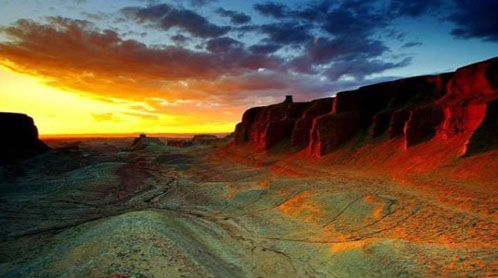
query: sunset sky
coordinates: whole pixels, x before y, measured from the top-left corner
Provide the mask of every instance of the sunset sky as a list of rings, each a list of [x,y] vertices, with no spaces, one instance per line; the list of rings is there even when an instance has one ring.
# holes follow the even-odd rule
[[[249,107],[282,101],[284,95],[293,94],[296,100],[306,100],[333,95],[338,91],[402,77],[455,70],[459,66],[498,56],[498,0],[436,0],[416,1],[394,0],[275,1],[211,0],[170,1],[34,0],[0,0],[0,111],[22,112],[34,117],[41,134],[96,134],[141,132],[170,133],[230,132],[240,119],[243,111]]]

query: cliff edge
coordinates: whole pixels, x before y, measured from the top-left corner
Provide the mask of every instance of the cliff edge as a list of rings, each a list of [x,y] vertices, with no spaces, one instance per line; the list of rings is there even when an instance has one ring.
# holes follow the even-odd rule
[[[242,121],[235,127],[234,145],[252,145],[261,150],[268,150],[280,144],[285,144],[289,150],[297,151],[306,149],[309,157],[321,157],[331,153],[354,141],[364,145],[372,142],[387,141],[393,139],[401,139],[403,143],[401,149],[405,150],[422,143],[434,140],[444,141],[456,137],[465,139],[459,141],[459,156],[470,156],[498,148],[498,57],[489,60],[459,68],[456,72],[415,77],[366,86],[352,91],[339,92],[335,97],[320,99],[308,102],[294,102],[287,100],[283,103],[249,109],[243,114]]]

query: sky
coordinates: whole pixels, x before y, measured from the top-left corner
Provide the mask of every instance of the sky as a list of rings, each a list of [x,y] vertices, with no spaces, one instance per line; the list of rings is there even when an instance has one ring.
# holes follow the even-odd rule
[[[416,1],[394,0],[312,0],[304,1],[194,0],[120,0],[0,0],[0,111],[21,112],[33,117],[42,135],[67,134],[156,133],[204,133],[231,132],[246,108],[280,102],[287,95],[293,95],[297,102],[335,95],[338,91],[352,89],[369,84],[406,77],[452,71],[461,66],[498,56],[498,0],[434,0]]]

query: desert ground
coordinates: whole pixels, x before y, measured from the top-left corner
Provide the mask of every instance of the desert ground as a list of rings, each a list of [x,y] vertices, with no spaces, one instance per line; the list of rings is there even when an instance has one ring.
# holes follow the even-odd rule
[[[154,140],[132,146],[133,138],[51,140],[47,142],[54,150],[23,162],[0,168],[0,277],[344,277],[498,277],[498,221],[496,196],[484,192],[489,189],[463,184],[453,186],[438,177],[436,190],[434,177],[420,176],[417,183],[365,169],[325,166],[296,156],[284,159],[278,150],[264,155],[224,142],[175,148]]]

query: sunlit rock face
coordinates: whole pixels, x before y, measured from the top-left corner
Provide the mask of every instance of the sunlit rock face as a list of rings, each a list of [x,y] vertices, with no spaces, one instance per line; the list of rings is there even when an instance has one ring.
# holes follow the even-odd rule
[[[304,112],[308,110],[312,106],[312,102],[306,102],[294,103],[288,97],[283,103],[272,105],[265,107],[258,107],[250,109],[244,113],[242,122],[237,125],[235,133],[235,144],[252,143],[260,149],[266,150],[280,143],[285,140],[290,140],[297,121],[302,117]]]
[[[466,137],[465,143],[460,154],[467,155],[496,147],[497,123],[493,113],[497,113],[498,85],[498,57],[486,61],[470,65],[459,69],[455,72],[431,76],[421,76],[366,86],[352,91],[340,92],[333,98],[320,99],[306,103],[295,103],[287,101],[272,106],[251,108],[245,112],[241,122],[237,125],[234,136],[236,145],[251,144],[260,149],[266,150],[280,144],[286,144],[296,151],[307,147],[309,156],[320,157],[340,148],[355,138],[362,138],[364,143],[374,138],[381,140],[402,138],[404,148],[408,148],[430,140],[445,140],[458,136]]]
[[[293,146],[301,149],[305,147],[309,144],[311,134],[310,131],[313,124],[313,120],[319,116],[329,113],[332,110],[333,98],[325,98],[312,101],[310,106],[296,122],[295,126],[292,132],[291,141]]]
[[[7,163],[19,159],[28,158],[40,154],[49,150],[50,148],[38,138],[38,131],[32,118],[24,114],[0,112],[0,163]]]

